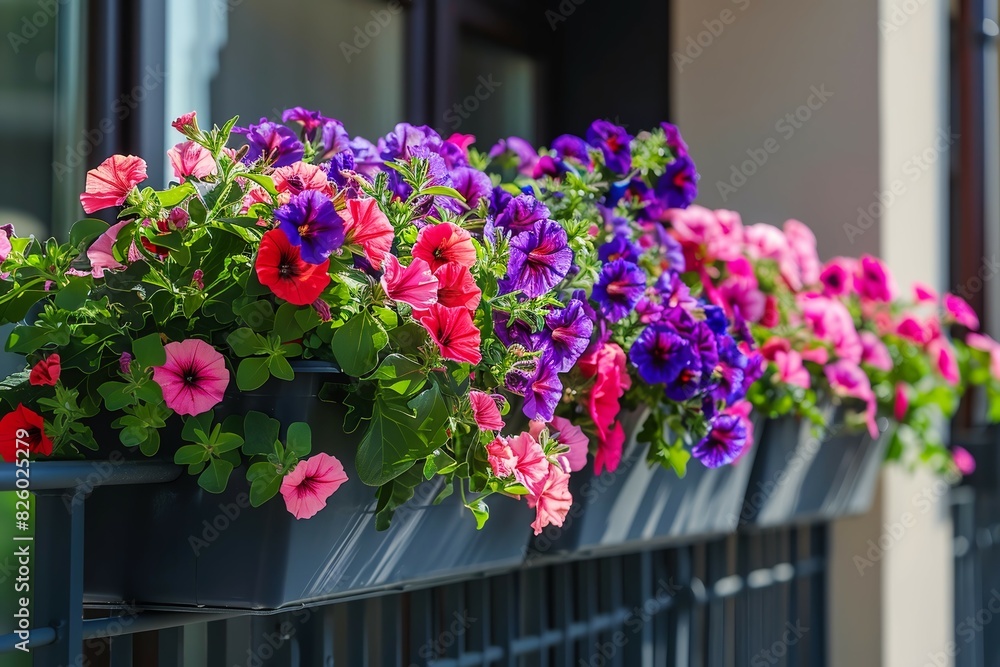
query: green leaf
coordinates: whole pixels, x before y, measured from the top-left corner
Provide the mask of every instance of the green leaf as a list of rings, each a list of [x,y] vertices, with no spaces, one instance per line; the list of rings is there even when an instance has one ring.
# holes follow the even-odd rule
[[[489,507],[483,500],[478,500],[469,504],[468,507],[472,512],[477,522],[477,530],[481,530],[489,518]]]
[[[274,443],[278,438],[280,426],[280,422],[269,417],[264,413],[256,411],[248,411],[244,419],[244,432],[245,440],[243,444],[243,453],[248,456],[261,455],[270,455],[274,450]]]
[[[268,477],[259,477],[251,482],[250,495],[250,505],[257,508],[278,494],[282,483],[282,477],[274,474]]]
[[[179,448],[175,453],[174,458],[174,462],[179,465],[191,465],[207,461],[210,456],[209,451],[204,447],[200,445],[186,445]]]
[[[161,205],[166,208],[175,207],[188,197],[196,193],[195,187],[189,181],[182,184],[163,191],[158,191],[155,193]]]
[[[132,347],[134,355],[142,367],[147,368],[164,365],[166,362],[166,355],[163,343],[158,333],[153,333],[134,341]]]
[[[274,184],[273,179],[269,176],[253,173],[241,173],[240,176],[252,181],[264,188],[267,192],[275,197],[278,193]]]
[[[275,313],[273,307],[269,301],[260,299],[251,302],[237,309],[236,312],[240,317],[253,331],[262,332],[270,330],[274,326],[275,318]]]
[[[254,355],[267,350],[267,341],[261,336],[248,327],[241,327],[232,332],[226,339],[227,343],[233,350],[236,355],[242,357],[246,357]]]
[[[363,483],[373,486],[382,486],[412,467],[414,462],[427,457],[436,448],[420,430],[422,424],[427,418],[420,419],[408,406],[387,399],[381,394],[375,403],[369,427],[358,448],[356,463],[359,477]]]
[[[231,463],[222,459],[213,459],[199,477],[198,484],[205,490],[210,493],[218,494],[224,491],[234,467]]]
[[[82,219],[73,224],[70,233],[70,246],[79,247],[95,239],[108,230],[109,226],[106,222],[96,219]]]
[[[396,509],[408,501],[413,497],[415,487],[421,483],[422,477],[419,466],[413,465],[394,479],[379,488],[377,494],[378,501],[376,508],[376,529],[381,531],[389,528],[392,517]]]
[[[243,444],[244,440],[241,436],[235,433],[221,432],[216,439],[213,447],[213,451],[219,454],[224,454],[240,448]]]
[[[294,422],[288,426],[286,437],[286,443],[288,451],[292,452],[300,459],[304,458],[309,455],[311,448],[311,429],[308,423],[302,422]]]
[[[289,381],[294,380],[294,371],[286,358],[281,354],[275,354],[270,356],[268,366],[270,374],[282,380]]]
[[[381,386],[403,396],[409,396],[420,390],[427,383],[427,376],[421,364],[410,358],[399,354],[392,354],[387,356],[372,375],[367,378],[379,380]]]
[[[186,417],[184,420],[181,436],[184,441],[191,442],[201,442],[202,440],[196,432],[200,431],[204,434],[209,433],[214,419],[214,410],[210,410],[199,415]]]
[[[445,186],[432,186],[421,189],[420,194],[425,195],[433,195],[450,197],[463,202],[465,201],[464,197],[455,189]]]
[[[370,372],[378,364],[378,352],[388,344],[388,336],[376,319],[367,311],[353,317],[335,332],[332,343],[333,352],[338,364],[346,374],[359,378]]]
[[[142,454],[149,457],[153,456],[158,452],[160,445],[160,436],[159,431],[153,428],[146,428],[146,438],[140,443],[139,448]]]
[[[86,278],[71,278],[67,286],[60,288],[56,294],[55,299],[55,303],[58,307],[66,310],[73,311],[80,309],[86,302],[90,291],[90,279]]]
[[[135,397],[125,391],[128,385],[121,382],[110,381],[102,384],[98,387],[98,392],[104,400],[105,406],[107,410],[114,411],[120,410],[126,406],[135,404]]]
[[[237,371],[237,385],[240,390],[245,391],[251,391],[259,388],[267,381],[270,376],[269,369],[269,359],[265,357],[249,357],[242,360],[239,365]]]

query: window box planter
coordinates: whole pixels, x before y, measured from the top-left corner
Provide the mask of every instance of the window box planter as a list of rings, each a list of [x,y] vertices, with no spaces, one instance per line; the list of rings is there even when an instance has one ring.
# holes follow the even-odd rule
[[[687,542],[701,538],[733,532],[737,528],[739,512],[744,499],[756,450],[756,446],[750,446],[741,459],[730,465],[714,469],[707,468],[695,459],[689,461],[685,477],[680,478],[672,471],[659,466],[650,468],[645,459],[646,447],[635,442],[645,414],[642,410],[622,415],[622,422],[628,435],[621,464],[615,472],[596,476],[591,466],[571,477],[571,491],[576,501],[561,529],[550,525],[532,543],[532,557],[569,554],[581,556],[625,552],[649,547]]]
[[[853,431],[844,428],[842,414],[829,409],[833,413],[830,434],[824,438],[813,437],[810,424],[794,417],[767,420],[763,427],[746,497],[740,516],[740,525],[747,527],[762,527],[832,520],[839,517],[861,514],[870,509],[887,442],[885,437],[874,439],[865,431]]]
[[[481,532],[455,495],[433,505],[442,483],[437,479],[418,486],[413,499],[396,513],[390,530],[375,531],[375,491],[360,482],[354,470],[354,455],[360,435],[343,433],[344,406],[320,401],[316,395],[325,381],[338,381],[337,370],[325,365],[299,366],[293,383],[271,381],[256,392],[237,394],[220,406],[220,410],[261,410],[286,423],[299,420],[310,422],[315,450],[334,454],[344,463],[349,479],[321,512],[307,521],[297,521],[278,500],[254,509],[248,505],[248,487],[238,469],[224,495],[208,494],[187,474],[171,484],[125,487],[99,487],[86,502],[85,593],[87,602],[128,602],[147,607],[218,607],[262,610],[402,588],[448,578],[509,569],[522,564],[531,533],[532,512],[524,503],[498,497],[491,505],[492,516]]]

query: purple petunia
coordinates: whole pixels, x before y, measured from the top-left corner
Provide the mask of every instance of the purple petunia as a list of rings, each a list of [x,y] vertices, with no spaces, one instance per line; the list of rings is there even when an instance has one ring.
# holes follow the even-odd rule
[[[676,381],[683,371],[697,366],[697,360],[688,341],[669,326],[651,325],[645,328],[636,340],[629,352],[629,357],[642,379],[649,384],[668,384]]]
[[[732,462],[740,455],[747,443],[747,431],[742,419],[738,415],[718,414],[713,417],[708,435],[692,447],[692,454],[702,462],[706,467],[717,468]]]
[[[747,382],[748,357],[739,350],[735,341],[728,334],[717,338],[718,354],[719,358],[715,369],[714,376],[716,383],[712,390],[712,397],[731,405],[741,399],[752,382]]]
[[[575,160],[585,166],[590,166],[591,162],[587,142],[581,138],[574,135],[564,134],[553,140],[551,144],[551,149],[559,158],[564,160],[568,158]]]
[[[626,174],[631,170],[632,160],[630,145],[633,137],[627,133],[625,129],[609,121],[603,120],[595,120],[586,132],[586,139],[588,144],[601,150],[607,167],[612,171],[618,174]]]
[[[262,118],[259,124],[243,128],[234,128],[233,133],[245,135],[249,145],[249,149],[245,158],[245,162],[252,163],[262,158],[273,167],[287,166],[302,159],[304,152],[304,147],[292,130],[282,125],[268,121],[266,118]]]
[[[318,111],[309,110],[302,107],[294,107],[289,109],[284,110],[281,116],[282,121],[286,123],[295,122],[301,125],[303,133],[307,140],[311,141],[315,138],[317,128],[321,127],[327,119]]]
[[[510,244],[510,256],[506,278],[500,281],[501,290],[505,293],[520,290],[527,298],[536,298],[548,292],[567,275],[572,265],[573,253],[568,246],[568,238],[566,232],[559,223],[549,220],[543,220],[535,223],[530,231],[521,232],[513,237]]]
[[[674,381],[670,382],[666,389],[667,397],[675,401],[686,401],[707,390],[713,381],[712,374],[719,361],[719,356],[715,334],[705,322],[701,321],[695,323],[686,339],[695,358],[695,362],[683,370]]]
[[[381,158],[375,145],[366,139],[359,137],[355,137],[349,144],[350,149],[354,157],[355,167],[356,171],[369,179],[373,179],[378,172],[382,170],[384,162]]]
[[[671,149],[675,157],[688,156],[688,147],[681,135],[677,126],[667,122],[661,122],[661,127],[665,133],[667,146]]]
[[[335,209],[330,199],[321,193],[314,191],[304,191],[291,197],[288,203],[275,210],[275,217],[279,222],[279,228],[284,231],[293,246],[301,246],[301,258],[306,262],[313,264],[321,264],[342,245],[344,238],[344,222]]]
[[[583,302],[573,299],[563,309],[554,309],[546,315],[544,328],[536,337],[539,349],[544,346],[549,350],[549,357],[558,372],[568,372],[588,348],[595,323],[587,314]]]
[[[529,350],[535,350],[534,334],[530,324],[520,319],[516,319],[511,323],[509,313],[499,310],[493,310],[494,331],[498,339],[508,348],[515,344],[519,344]]]
[[[538,154],[532,145],[527,141],[519,137],[512,136],[505,139],[501,139],[493,146],[489,152],[489,158],[495,159],[509,153],[514,157],[518,169],[524,171],[530,171],[534,166],[538,159]]]
[[[525,387],[523,413],[530,419],[548,422],[552,420],[555,409],[562,397],[563,386],[554,364],[548,359],[543,356],[539,361],[537,371],[535,375]]]
[[[395,126],[394,130],[378,141],[379,154],[383,160],[390,161],[400,158],[408,159],[414,156],[414,148],[426,148],[431,152],[439,154],[442,148],[443,140],[437,132],[428,126],[414,126],[408,123],[400,123]]]
[[[685,209],[693,202],[697,195],[697,182],[699,177],[694,163],[689,156],[680,156],[668,165],[656,185],[656,194],[662,205],[668,209]]]
[[[510,199],[496,218],[496,224],[515,233],[527,231],[533,228],[536,222],[548,219],[550,214],[549,209],[532,195],[522,194]]]
[[[459,167],[450,172],[452,187],[462,195],[470,209],[478,208],[480,200],[490,197],[492,192],[492,183],[488,175],[476,169],[465,167]]]
[[[617,234],[609,241],[598,248],[598,256],[601,261],[605,263],[621,259],[626,260],[630,262],[637,263],[642,253],[642,249],[626,235],[622,234]]]
[[[633,310],[646,289],[646,275],[635,263],[620,259],[606,264],[593,288],[592,297],[597,303],[601,314],[613,323],[622,319]]]
[[[322,151],[318,159],[324,160],[336,154],[351,150],[351,141],[344,125],[338,120],[326,118],[320,128],[320,136],[322,147]]]

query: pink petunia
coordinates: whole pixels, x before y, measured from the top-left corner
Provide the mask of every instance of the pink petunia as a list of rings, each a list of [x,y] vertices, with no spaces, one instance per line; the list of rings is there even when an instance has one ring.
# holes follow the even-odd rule
[[[754,323],[760,321],[765,313],[767,301],[764,294],[759,288],[757,279],[749,262],[743,257],[728,263],[727,267],[730,275],[718,285],[717,296],[727,315],[732,318],[738,313],[740,317]]]
[[[217,172],[217,166],[211,153],[204,147],[192,141],[179,143],[169,150],[167,154],[176,177],[180,179],[191,177],[202,179]]]
[[[628,373],[625,354],[621,347],[614,343],[605,343],[593,347],[579,359],[578,366],[585,378],[596,378],[585,403],[587,409],[597,428],[598,446],[594,464],[596,473],[600,474],[605,469],[614,472],[620,461],[625,438],[622,425],[616,421],[620,408],[620,400],[625,391],[631,386],[631,379]]]
[[[516,460],[512,472],[517,481],[531,491],[544,479],[550,465],[541,446],[530,433],[525,432],[505,439],[507,444]]]
[[[991,374],[995,379],[1000,380],[1000,344],[988,336],[976,333],[969,333],[966,337],[966,343],[971,347],[990,354],[991,368]]]
[[[808,390],[811,384],[811,379],[808,370],[804,367],[801,355],[793,349],[789,351],[780,351],[776,352],[773,362],[777,371],[778,379],[782,382],[789,385],[801,387]]]
[[[529,494],[527,501],[529,506],[536,510],[536,518],[532,525],[535,535],[539,535],[545,527],[549,525],[562,526],[572,505],[573,499],[568,487],[570,475],[557,466],[550,465],[547,473],[537,488],[535,492]]]
[[[131,156],[114,155],[105,160],[98,167],[87,172],[85,192],[80,195],[80,200],[85,212],[89,214],[102,209],[122,205],[125,201],[130,191],[147,177],[146,162],[139,157]]]
[[[941,375],[949,384],[956,385],[960,382],[960,372],[956,352],[950,343],[945,338],[941,337],[934,340],[929,344],[927,349],[932,361],[936,366]]]
[[[791,219],[784,222],[783,229],[791,254],[798,266],[800,278],[804,286],[816,285],[819,281],[821,264],[818,254],[816,237],[808,226],[797,220]]]
[[[978,330],[980,323],[978,316],[973,308],[962,298],[951,293],[946,293],[943,302],[947,314],[958,324],[972,330]]]
[[[329,497],[335,493],[348,478],[341,462],[334,456],[321,452],[298,463],[292,471],[283,478],[280,489],[288,511],[297,519],[309,519],[326,507]]]
[[[130,221],[125,220],[113,225],[94,241],[85,253],[91,265],[91,273],[94,278],[103,278],[105,270],[116,270],[126,268],[124,264],[118,261],[114,256],[113,249],[119,233]]]
[[[181,415],[199,415],[213,408],[222,400],[230,379],[223,355],[207,342],[193,338],[178,342],[171,342],[165,346],[166,356],[165,365],[153,367],[153,379],[161,387],[165,405]]]
[[[894,417],[897,422],[903,422],[908,411],[909,405],[909,397],[908,388],[906,384],[902,382],[898,382],[895,386],[894,399]]]
[[[183,114],[174,120],[171,124],[173,128],[183,133],[187,134],[188,132],[197,128],[196,117],[196,112],[194,111]]]
[[[474,313],[481,302],[482,292],[468,268],[456,262],[449,262],[439,267],[434,273],[438,281],[438,302],[448,307],[463,307]]]
[[[862,300],[868,300],[878,302],[890,302],[894,297],[896,289],[893,277],[887,266],[879,259],[870,255],[863,255],[859,261],[855,273],[855,287]]]
[[[684,209],[670,209],[665,214],[670,223],[671,232],[675,239],[682,244],[689,269],[694,270],[706,263],[717,261],[733,261],[740,257],[744,230],[739,214],[729,211],[713,211],[700,206],[694,205]]]
[[[341,213],[345,221],[345,243],[360,245],[369,263],[374,267],[381,267],[385,258],[390,251],[395,237],[394,230],[386,215],[382,212],[374,198],[348,199],[346,210]]]
[[[499,408],[495,399],[485,392],[473,390],[469,394],[472,411],[476,422],[481,431],[499,431],[505,426]]]
[[[877,402],[867,374],[854,362],[842,359],[824,367],[824,372],[833,391],[838,396],[855,398],[866,402],[866,419],[871,437],[876,439],[880,433],[875,419],[877,408]]]
[[[5,260],[12,250],[12,245],[10,241],[11,232],[7,231],[13,227],[6,228],[8,229],[0,228],[0,264]]]
[[[931,287],[923,283],[915,282],[913,285],[913,289],[914,297],[917,303],[937,303],[939,297],[937,292]]]
[[[817,337],[833,346],[835,354],[839,357],[857,363],[861,361],[863,348],[850,311],[839,301],[825,297],[807,297],[803,294],[799,300],[804,318]]]
[[[884,371],[889,371],[893,368],[893,363],[887,347],[877,335],[869,331],[862,331],[860,335],[862,346],[862,355],[861,362],[876,369]]]
[[[899,322],[896,327],[896,333],[903,338],[918,344],[925,344],[931,341],[930,332],[924,324],[914,316],[906,315]]]
[[[382,268],[384,273],[381,279],[381,285],[390,299],[406,303],[416,310],[426,310],[432,305],[437,303],[438,281],[431,271],[427,262],[421,259],[413,259],[409,266],[403,267],[394,255],[386,254]]]
[[[567,460],[570,472],[575,472],[583,469],[586,465],[589,446],[589,440],[580,427],[573,424],[567,419],[559,416],[554,416],[550,424],[551,428],[554,432],[555,440],[560,444],[566,447],[567,451],[563,455]]]
[[[839,297],[852,293],[855,289],[855,281],[854,277],[857,267],[857,260],[843,257],[835,257],[826,263],[822,269],[819,278],[823,288],[823,295],[829,297]]]
[[[952,447],[952,460],[959,472],[963,475],[968,476],[975,472],[976,468],[976,461],[973,455],[967,450],[960,446],[956,445]]]
[[[424,259],[430,266],[431,270],[435,271],[447,262],[455,262],[470,268],[475,264],[477,257],[476,250],[469,232],[450,222],[445,222],[421,228],[411,254],[414,258]]]
[[[502,436],[498,436],[486,446],[487,454],[487,459],[492,469],[495,476],[502,479],[510,477],[518,460],[513,453],[508,443],[508,439]]]
[[[279,195],[284,195],[283,204],[293,195],[306,191],[315,191],[323,194],[330,198],[334,196],[334,186],[328,180],[327,174],[320,167],[301,161],[292,164],[276,168],[271,175]]]
[[[419,317],[419,322],[427,331],[432,339],[436,343],[443,358],[454,361],[478,364],[482,359],[480,348],[481,342],[481,332],[475,325],[469,311],[465,308],[445,306],[435,303]]]

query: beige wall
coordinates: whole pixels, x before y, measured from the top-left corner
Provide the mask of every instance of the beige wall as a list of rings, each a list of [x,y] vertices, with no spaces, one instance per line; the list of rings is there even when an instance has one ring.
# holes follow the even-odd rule
[[[842,225],[858,221],[858,207],[867,208],[876,201],[879,175],[877,44],[877,3],[868,0],[678,0],[672,30],[674,115],[690,145],[701,176],[699,201],[707,206],[730,208],[741,212],[745,221],[778,223],[795,216],[816,229],[822,256],[879,250],[878,230],[874,225],[851,242]],[[749,151],[763,164],[757,167]],[[741,176],[751,173],[740,187]]]
[[[951,144],[946,112],[947,0],[766,0],[677,0],[672,31],[674,117],[691,146],[701,174],[700,204],[739,210],[745,222],[780,223],[791,216],[803,220],[816,231],[822,255],[880,253],[890,263],[904,290],[916,279],[945,287],[946,167]],[[831,529],[829,596],[829,662],[836,667],[917,667],[944,664],[953,632],[951,526],[946,493],[933,477],[894,469],[885,471],[875,506],[867,516],[839,522]],[[803,120],[785,118],[811,101],[813,109],[799,111]],[[823,88],[833,95],[822,102],[815,93]],[[880,541],[889,548],[869,551]],[[868,209],[871,223],[857,209]]]

